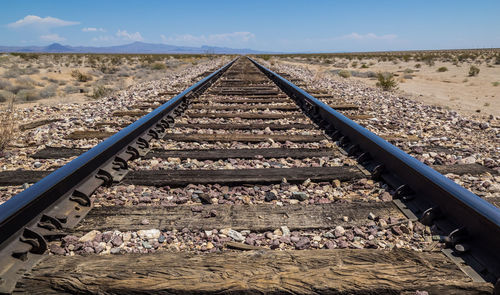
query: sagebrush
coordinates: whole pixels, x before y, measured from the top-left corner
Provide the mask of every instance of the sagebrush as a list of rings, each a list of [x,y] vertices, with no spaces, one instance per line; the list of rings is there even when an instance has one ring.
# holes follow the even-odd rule
[[[394,75],[391,73],[379,73],[377,74],[377,78],[378,82],[375,85],[381,88],[385,91],[393,90],[393,89],[397,88],[397,82],[394,78]]]
[[[470,66],[469,70],[469,74],[468,75],[472,77],[473,76],[477,76],[479,74],[480,70],[478,67],[474,66]]]
[[[3,151],[11,141],[14,135],[14,128],[15,128],[13,116],[14,106],[13,101],[14,103],[14,99],[12,96],[8,98],[8,102],[4,110],[0,110],[0,151]]]

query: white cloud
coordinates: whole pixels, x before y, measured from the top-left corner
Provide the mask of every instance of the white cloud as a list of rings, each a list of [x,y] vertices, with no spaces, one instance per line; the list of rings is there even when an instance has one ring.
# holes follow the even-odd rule
[[[114,37],[110,36],[98,36],[100,37],[96,37],[92,38],[92,41],[98,41],[102,42],[113,41]]]
[[[44,35],[40,36],[40,39],[44,41],[59,42],[63,41],[66,39],[56,34],[47,34],[49,35]]]
[[[117,36],[124,40],[138,41],[142,41],[144,40],[140,33],[138,32],[133,33],[129,33],[125,30],[118,30],[116,34],[116,36]]]
[[[380,35],[380,36],[373,33],[368,33],[364,35],[354,32],[353,33],[340,37],[340,39],[362,40],[393,40],[397,38],[397,35],[393,34]]]
[[[214,34],[206,35],[202,35],[196,36],[189,34],[179,35],[175,35],[171,37],[166,37],[165,35],[161,35],[162,41],[165,43],[180,45],[189,45],[193,46],[206,45],[229,46],[236,44],[240,45],[246,43],[255,38],[254,34],[250,32],[232,32],[230,33]]]
[[[88,27],[84,28],[82,28],[82,31],[85,32],[105,32],[107,31],[102,28]]]
[[[35,26],[39,28],[47,29],[55,27],[59,27],[75,25],[79,24],[79,22],[67,21],[52,17],[49,16],[44,18],[34,15],[28,15],[23,18],[15,22],[6,25],[11,28],[31,27]]]

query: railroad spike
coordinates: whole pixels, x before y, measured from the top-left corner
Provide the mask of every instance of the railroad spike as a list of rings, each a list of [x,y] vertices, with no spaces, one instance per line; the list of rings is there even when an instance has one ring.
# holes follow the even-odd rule
[[[361,153],[357,158],[357,160],[360,164],[364,164],[366,163],[372,159],[371,154],[370,156],[369,152],[365,152]]]
[[[395,190],[394,198],[408,200],[412,199],[415,194],[411,188],[406,184],[404,184],[400,186]]]
[[[381,179],[382,175],[384,172],[385,168],[383,164],[376,165],[372,172],[372,179],[377,181]]]
[[[349,140],[348,136],[344,135],[340,137],[339,142],[339,146],[344,147],[349,141]]]
[[[347,148],[347,152],[348,156],[353,156],[360,151],[360,148],[358,144],[354,144],[352,145]]]
[[[439,218],[442,217],[442,213],[439,207],[433,207],[429,208],[423,212],[421,217],[420,218],[420,222],[425,225],[430,226],[433,224],[434,220]]]

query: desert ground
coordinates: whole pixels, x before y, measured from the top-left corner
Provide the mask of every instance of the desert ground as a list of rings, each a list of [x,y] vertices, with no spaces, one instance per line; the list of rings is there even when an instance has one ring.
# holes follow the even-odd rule
[[[392,90],[403,95],[408,95],[413,99],[432,105],[438,105],[463,114],[476,116],[487,115],[500,116],[500,50],[478,50],[458,51],[405,52],[395,53],[347,54],[285,55],[263,56],[272,63],[277,62],[288,64],[305,66],[319,75],[339,75],[349,79],[361,81],[371,86],[375,86],[378,81],[376,77],[376,73],[392,73],[397,84],[396,89]],[[478,75],[470,75],[469,71],[472,66],[479,69]]]
[[[101,54],[52,54],[16,53],[0,55],[0,104],[13,100],[16,107],[26,107],[38,104],[81,103],[89,100],[98,99],[115,91],[121,90],[142,82],[161,79],[166,72],[179,71],[210,58],[203,55],[123,55]]]

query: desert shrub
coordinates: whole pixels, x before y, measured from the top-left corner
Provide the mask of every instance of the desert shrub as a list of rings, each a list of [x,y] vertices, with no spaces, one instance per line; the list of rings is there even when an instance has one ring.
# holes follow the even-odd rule
[[[421,68],[421,63],[420,65],[419,63],[415,65],[415,68]]]
[[[40,72],[39,69],[30,67],[23,69],[22,70],[23,75],[31,75],[36,74]]]
[[[160,63],[156,62],[158,63],[153,63],[151,66],[152,69],[155,70],[162,70],[166,69],[166,65],[164,63]]]
[[[54,84],[51,84],[41,89],[39,93],[42,98],[48,98],[56,96],[58,86]]]
[[[19,68],[16,66],[10,68],[4,72],[3,77],[8,78],[14,78],[18,77],[23,74],[23,71]]]
[[[448,71],[447,67],[446,67],[442,66],[444,67],[439,67],[437,70],[437,72],[444,72]]]
[[[478,67],[474,66],[470,66],[468,75],[472,77],[473,76],[477,76],[479,74],[480,70]]]
[[[36,90],[32,89],[22,89],[24,90],[20,90],[16,95],[16,101],[35,101],[40,99],[41,98],[39,94]]]
[[[0,90],[0,102],[4,102],[8,101],[14,97],[15,97],[14,93],[11,92],[6,90]]]
[[[370,68],[365,64],[361,64],[363,65],[359,68],[367,69],[365,68]]]
[[[90,81],[92,80],[92,76],[88,74],[81,73],[81,72],[77,70],[73,70],[70,75],[78,81],[81,82],[85,82]]]
[[[130,73],[128,71],[122,70],[120,71],[116,74],[120,77],[130,77]]]
[[[500,65],[500,55],[497,55],[495,61],[495,65]]]
[[[356,68],[358,64],[359,63],[355,61],[353,62],[352,62],[351,66],[354,68]]]
[[[408,68],[404,70],[404,73],[409,74],[416,72],[415,71],[409,68]]]
[[[353,77],[366,78],[371,78],[376,77],[376,73],[371,71],[364,72],[356,71],[350,71],[350,72]]]
[[[77,93],[79,92],[79,88],[71,85],[68,85],[64,87],[63,90],[66,94]]]
[[[32,85],[30,84],[16,84],[9,87],[5,90],[7,90],[16,94],[20,91],[23,90],[30,90],[36,88]]]
[[[391,73],[386,73],[379,73],[377,74],[377,78],[378,82],[375,85],[381,88],[385,91],[387,91],[395,89],[397,86],[397,82],[394,78],[394,75]]]
[[[105,96],[111,93],[113,90],[104,86],[101,85],[93,88],[93,92],[90,96],[95,99],[97,99]]]
[[[4,150],[6,146],[10,143],[14,135],[14,120],[13,115],[14,111],[13,100],[13,95],[5,99],[9,102],[4,110],[0,110],[0,151]]]
[[[492,84],[495,88],[496,87],[500,85],[500,82],[496,81],[497,82],[492,82]]]
[[[12,84],[7,80],[0,79],[0,89],[6,89],[12,86]]]
[[[9,60],[9,56],[5,55],[1,55],[3,56],[0,56],[0,64],[4,64],[8,62]]]
[[[16,83],[23,85],[29,85],[33,86],[37,84],[34,80],[29,77],[20,77],[16,79]]]
[[[105,74],[113,74],[117,72],[118,70],[118,68],[114,66],[101,65],[99,68],[100,71]]]
[[[18,56],[24,60],[37,60],[40,56],[40,54],[34,53],[11,53],[11,55],[16,56]]]
[[[338,75],[344,78],[348,78],[351,77],[351,72],[347,70],[340,70],[338,73]]]

